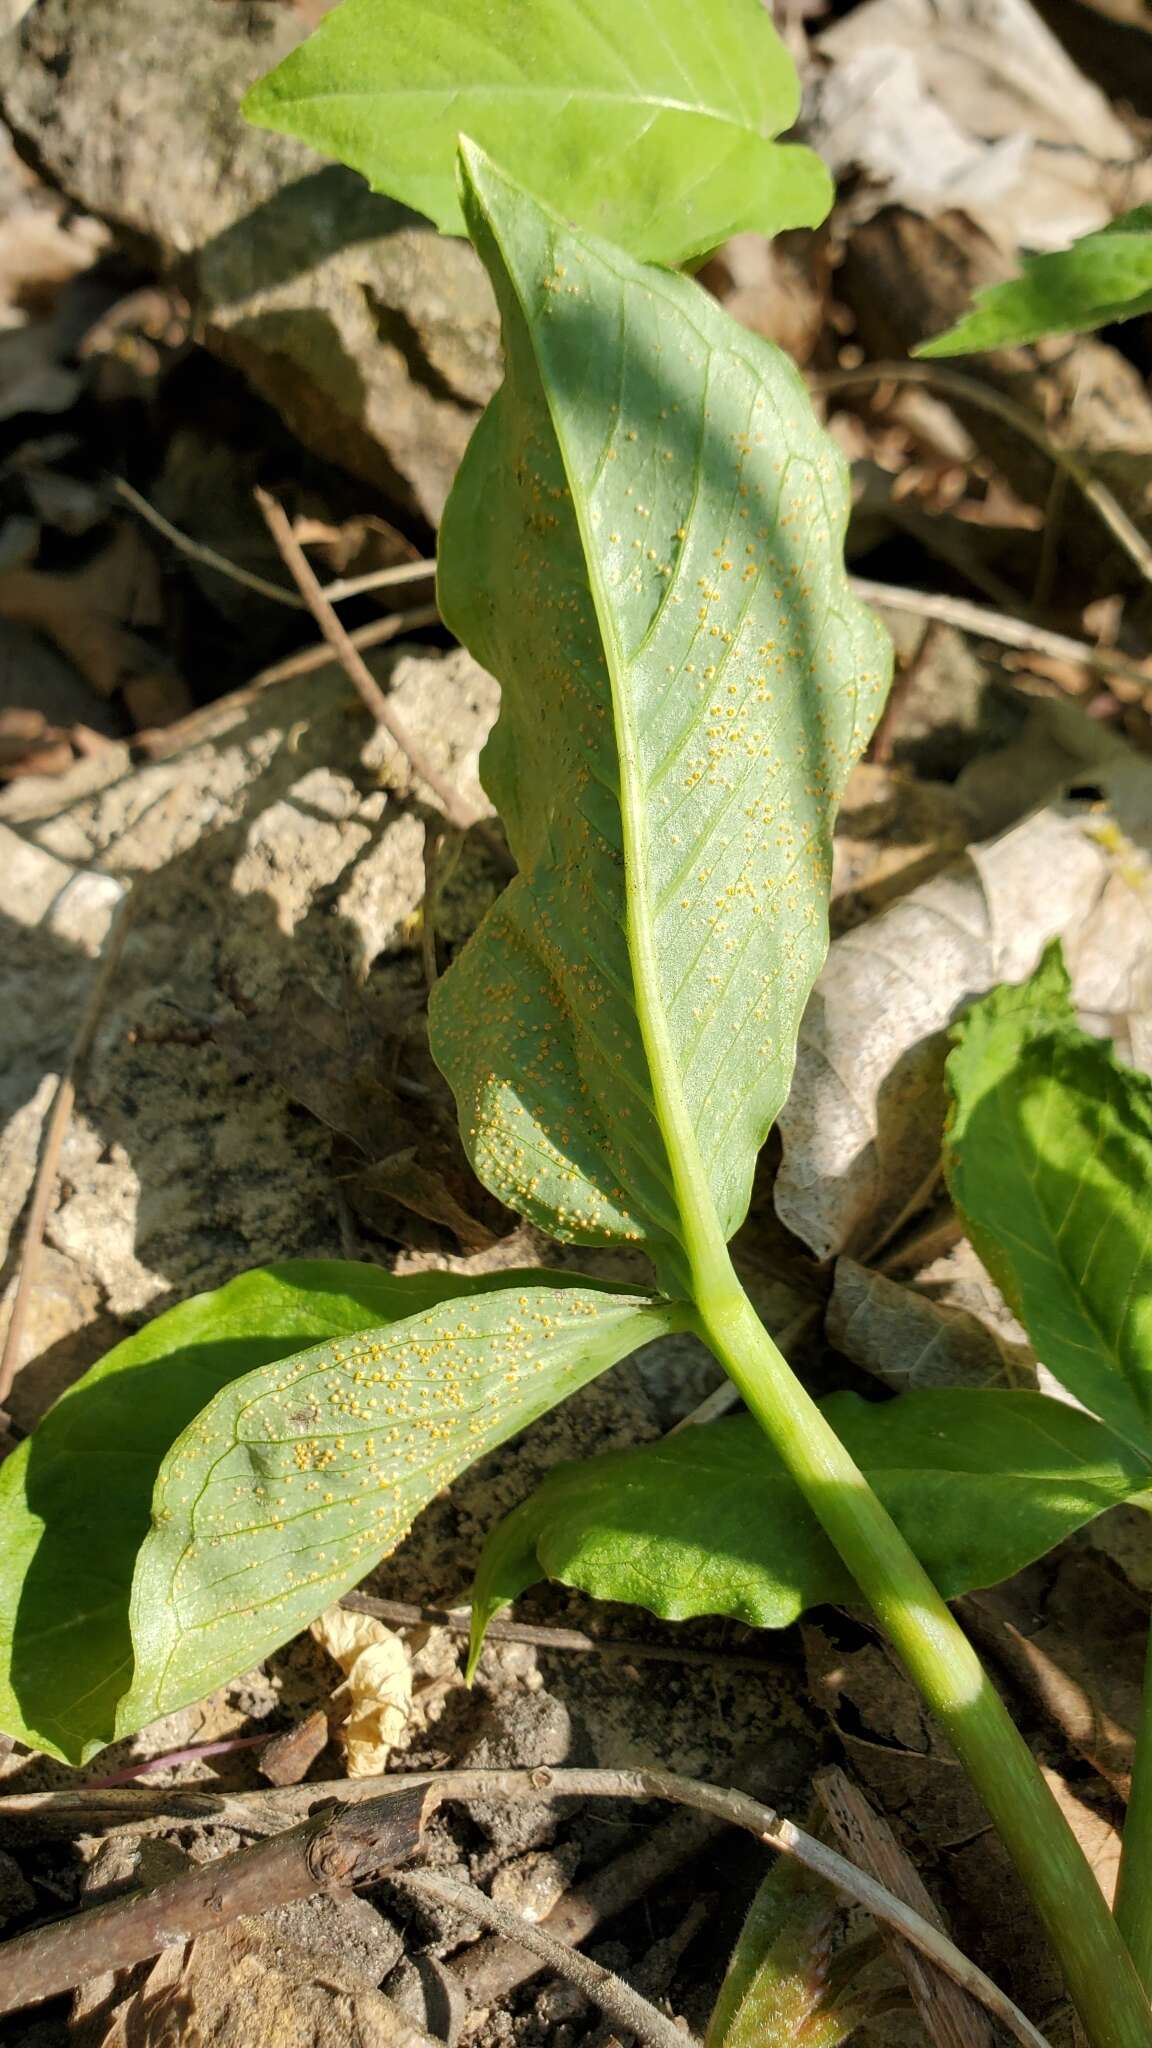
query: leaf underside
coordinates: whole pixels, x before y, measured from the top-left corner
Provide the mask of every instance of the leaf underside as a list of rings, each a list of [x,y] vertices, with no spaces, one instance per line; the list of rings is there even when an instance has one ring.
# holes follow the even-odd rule
[[[295,1262],[244,1274],[222,1288],[181,1303],[117,1346],[70,1389],[0,1469],[0,1727],[18,1739],[77,1763],[140,1723],[126,1702],[134,1672],[129,1606],[137,1554],[149,1535],[154,1485],[180,1435],[223,1389],[326,1338],[339,1339],[506,1287],[507,1275],[468,1279],[437,1273],[399,1278],[355,1262]],[[542,1287],[554,1277],[535,1273],[523,1277]]]
[[[266,1656],[356,1583],[405,1534],[415,1515],[464,1468],[643,1343],[679,1325],[681,1312],[667,1303],[559,1274],[505,1273],[403,1321],[345,1336],[249,1373],[221,1391],[179,1438],[161,1466],[154,1493],[152,1531],[140,1551],[130,1600],[136,1679],[121,1709],[122,1724],[134,1727],[196,1699]]]
[[[181,1431],[220,1388],[239,1376],[319,1340],[416,1312],[460,1291],[458,1281],[438,1273],[403,1280],[354,1262],[295,1261],[243,1274],[220,1289],[190,1299],[167,1311],[113,1349],[59,1400],[34,1433],[0,1468],[0,1726],[18,1738],[75,1760],[113,1738],[117,1704],[132,1675],[128,1603],[136,1554],[149,1529],[153,1486],[162,1461]]]
[[[1152,1079],[1119,1063],[1109,1043],[1079,1029],[1059,945],[1050,947],[1030,982],[998,989],[969,1010],[958,1028],[947,1074],[953,1100],[944,1155],[949,1185],[973,1243],[1028,1332],[1036,1353],[1060,1384],[1146,1457],[1152,1457],[1152,1224],[1147,1193],[1152,1183]]]
[[[768,233],[821,221],[830,209],[833,188],[825,167],[809,150],[771,140],[794,122],[800,101],[795,67],[758,0],[630,0],[626,8],[605,0],[345,0],[309,40],[250,93],[244,111],[256,123],[299,137],[363,173],[373,185],[457,234],[464,226],[455,184],[456,139],[466,132],[566,216],[653,261],[675,264],[699,256],[742,228]]]
[[[920,345],[914,352],[921,357],[947,356],[1026,344],[1049,334],[1083,333],[1152,311],[1152,207],[1142,206],[1118,218],[1104,229],[1082,237],[1067,250],[1026,257],[1019,277],[978,292],[971,312],[949,331]]]
[[[685,1207],[714,1215],[729,1236],[746,1211],[756,1153],[788,1090],[799,1018],[826,949],[832,818],[846,777],[874,722],[889,672],[885,635],[849,592],[841,553],[849,499],[844,461],[815,420],[798,374],[778,349],[741,330],[690,282],[637,264],[548,214],[473,150],[466,152],[466,203],[473,237],[496,285],[503,324],[507,378],[474,435],[444,517],[440,598],[447,623],[502,683],[502,712],[483,759],[486,784],[506,824],[520,872],[432,995],[432,1047],[457,1096],[465,1142],[478,1174],[496,1194],[560,1240],[645,1245],[668,1286],[682,1288]]]
[[[816,1603],[853,1601],[853,1581],[756,1422],[743,1416],[582,1464],[560,1466],[491,1533],[480,1560],[473,1593],[473,1663],[493,1613],[543,1576],[603,1598],[639,1605],[667,1620],[722,1614],[755,1626],[782,1628]],[[838,1393],[822,1409],[946,1598],[1008,1577],[1105,1509],[1137,1494],[1152,1481],[1152,1468],[1093,1418],[1044,1395],[964,1390],[914,1393],[881,1404]]]

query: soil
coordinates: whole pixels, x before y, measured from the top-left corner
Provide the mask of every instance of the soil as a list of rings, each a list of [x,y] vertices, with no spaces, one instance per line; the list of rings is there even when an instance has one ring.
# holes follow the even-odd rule
[[[332,659],[280,675],[318,640],[252,498],[272,487],[326,581],[412,565],[428,554],[457,461],[500,372],[492,296],[473,253],[293,144],[238,127],[236,95],[319,17],[291,0],[40,0],[0,49],[0,967],[0,1336],[15,1304],[46,1117],[86,1017],[95,1020],[59,1156],[7,1414],[9,1448],[111,1346],[172,1303],[283,1258],[357,1258],[402,1272],[569,1265],[645,1285],[631,1253],[575,1255],[524,1226],[473,1178],[426,1037],[427,992],[508,878],[479,769],[500,689],[436,620],[427,578],[344,603],[347,626],[397,629],[365,658],[413,740],[485,824],[447,844],[436,803]],[[878,742],[851,779],[837,835],[830,959],[805,1026],[792,1105],[765,1151],[736,1259],[758,1308],[814,1389],[1046,1382],[1039,1363],[949,1214],[937,1173],[944,1029],[959,1005],[1065,934],[1084,1014],[1152,1072],[1152,681],[1147,688],[892,611],[900,678]],[[740,1787],[817,1826],[816,1775],[839,1762],[891,1825],[962,1946],[1061,2044],[1075,2041],[1054,1961],[958,1765],[863,1615],[824,1609],[779,1635],[716,1620],[674,1625],[545,1585],[522,1598],[466,1687],[460,1609],[484,1535],[554,1464],[659,1438],[717,1391],[720,1369],[692,1337],[653,1343],[461,1476],[362,1584],[408,1651],[412,1703],[388,1768],[652,1765]],[[460,2042],[470,2048],[600,2047],[615,2037],[577,1993],[477,1926],[385,1883],[269,1913],[0,2025],[0,2042],[111,2048],[138,2041]],[[1133,566],[1036,449],[989,414],[877,379],[823,401],[857,479],[850,563],[869,578],[978,603],[1144,658],[1147,610]],[[426,1859],[537,1921],[587,1908],[584,1948],[702,2036],[729,1951],[766,1864],[756,1843],[663,1808],[541,1802],[442,1808],[428,1829]],[[1146,1518],[1123,1509],[971,1607],[967,1619],[1106,1885],[1114,1878],[1152,1573]],[[707,287],[817,376],[907,351],[1003,264],[1003,203],[1036,214],[1026,169],[986,217],[845,172],[831,227],[768,244],[745,235],[705,266]],[[148,1787],[264,1788],[262,1737],[282,1737],[275,1769],[320,1785],[345,1774],[343,1674],[308,1633],[232,1683],[75,1770],[14,1744],[0,1758],[0,1792],[84,1786],[145,1766]],[[1149,517],[1149,328],[986,363],[991,386],[1086,452],[1135,520]],[[0,1929],[18,1931],[241,1845],[237,1827],[205,1820],[67,1837],[0,1819]],[[1127,17],[1086,38],[1087,0],[1044,0],[1045,32],[1132,149],[1076,153],[1075,203],[1110,207],[1117,163],[1137,164],[1152,103],[1152,36]],[[870,2048],[925,2041],[895,1962],[876,1961],[870,1981],[884,2011],[853,2036]],[[812,128],[828,118],[835,37],[808,63]],[[970,85],[941,75],[930,89],[959,123]],[[99,965],[130,896],[115,972],[103,986]],[[845,1912],[828,1938],[839,1953],[861,1930]],[[841,29],[888,0],[832,9]]]

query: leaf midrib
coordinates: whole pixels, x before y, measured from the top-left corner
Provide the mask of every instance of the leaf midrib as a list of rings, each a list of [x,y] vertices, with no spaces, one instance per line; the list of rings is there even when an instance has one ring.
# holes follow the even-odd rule
[[[682,1227],[681,1245],[688,1257],[694,1298],[717,1297],[738,1286],[731,1266],[723,1231],[712,1199],[659,991],[654,924],[648,886],[647,831],[635,727],[625,685],[629,665],[617,635],[582,491],[575,487],[574,464],[543,373],[539,382],[569,484],[591,596],[608,669],[620,780],[619,795],[625,895],[625,938],[633,973],[633,999],[652,1086],[652,1109],[665,1147]],[[534,331],[515,274],[504,266],[530,338]],[[713,352],[711,343],[703,336],[707,354],[700,405],[706,411]]]
[[[447,99],[449,104],[466,98],[471,101],[508,98],[520,102],[560,102],[562,108],[577,102],[651,109],[655,114],[672,113],[703,119],[765,144],[775,139],[752,123],[704,103],[679,100],[668,95],[594,88],[524,84],[494,84],[464,89],[448,85],[423,87],[334,89],[291,95],[277,95],[273,103],[277,111],[337,103],[347,107],[351,102],[362,101],[373,110],[382,98],[415,102]]]

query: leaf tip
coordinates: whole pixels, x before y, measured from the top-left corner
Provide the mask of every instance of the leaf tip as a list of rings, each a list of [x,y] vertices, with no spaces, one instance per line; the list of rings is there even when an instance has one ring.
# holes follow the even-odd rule
[[[488,1626],[495,1610],[490,1604],[472,1604],[468,1653],[464,1675],[465,1684],[470,1688],[475,1679],[483,1649]]]
[[[955,326],[916,344],[910,351],[912,358],[920,360],[945,357],[964,352],[957,339],[961,332],[961,326]]]

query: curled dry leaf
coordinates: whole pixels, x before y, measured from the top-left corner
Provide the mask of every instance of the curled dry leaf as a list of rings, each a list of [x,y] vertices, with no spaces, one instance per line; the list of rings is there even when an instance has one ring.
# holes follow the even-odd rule
[[[336,1606],[325,1611],[312,1626],[312,1634],[343,1671],[346,1679],[337,1696],[348,1701],[349,1711],[342,1730],[349,1777],[381,1774],[386,1769],[389,1756],[406,1729],[412,1701],[412,1667],[403,1640],[376,1618]]]
[[[803,1019],[791,1095],[779,1119],[784,1156],[774,1195],[781,1220],[821,1258],[874,1250],[925,1198],[937,1179],[945,1108],[943,1077],[948,1028],[969,1002],[1000,982],[1020,981],[1031,972],[1050,937],[1062,935],[1079,1006],[1103,1029],[1118,1035],[1120,1053],[1148,1044],[1146,981],[1152,907],[1141,811],[1152,777],[1146,762],[1124,762],[1129,772],[1119,805],[1125,828],[1100,803],[1046,809],[959,860],[873,921],[834,942]]]
[[[1139,147],[1099,88],[1082,74],[1029,0],[870,0],[820,35],[817,48],[829,68],[817,89],[809,138],[838,174],[855,167],[867,173],[867,183],[849,204],[868,215],[894,202],[930,217],[961,207],[1012,260],[1019,245],[1057,248],[1121,210],[1114,196],[1117,167],[1134,165]],[[1139,185],[1130,204],[1146,196]]]
[[[933,1300],[846,1257],[838,1260],[826,1320],[828,1340],[844,1355],[899,1393],[914,1388],[995,1387],[1036,1389],[1039,1385],[1036,1363],[1027,1342],[1014,1342],[970,1310]]]

